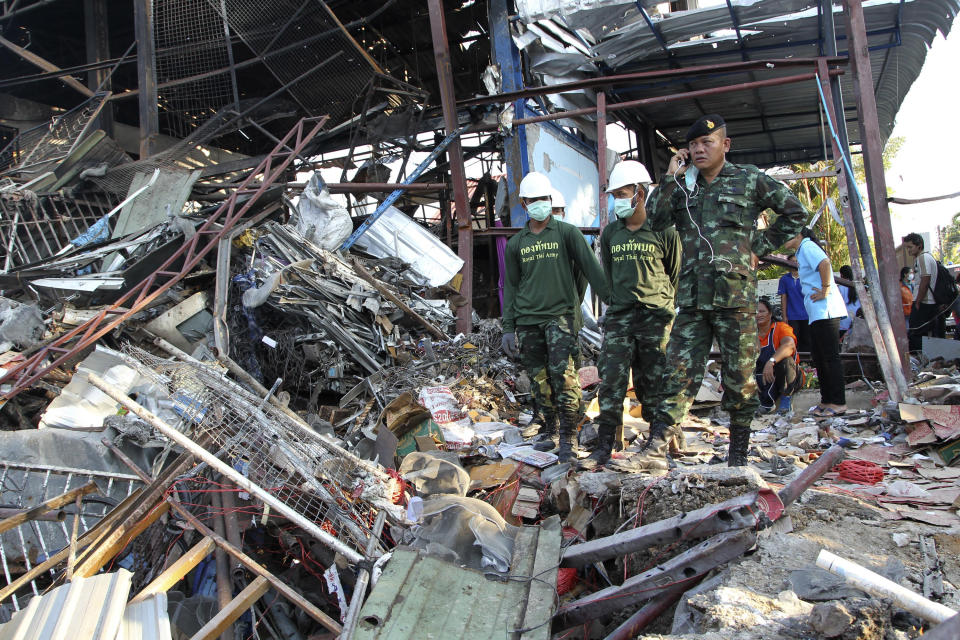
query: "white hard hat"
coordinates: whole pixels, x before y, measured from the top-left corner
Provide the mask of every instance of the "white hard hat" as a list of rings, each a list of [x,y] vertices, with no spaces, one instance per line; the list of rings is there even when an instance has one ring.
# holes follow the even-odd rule
[[[552,188],[551,193],[552,208],[565,208],[566,205],[565,200],[562,194],[558,189]]]
[[[519,187],[519,196],[522,198],[541,198],[545,196],[550,196],[553,188],[547,176],[536,172],[529,172],[521,181]]]
[[[652,180],[645,166],[639,162],[631,160],[627,160],[616,164],[610,174],[606,191],[610,192],[614,190],[627,185],[642,184],[650,184]]]

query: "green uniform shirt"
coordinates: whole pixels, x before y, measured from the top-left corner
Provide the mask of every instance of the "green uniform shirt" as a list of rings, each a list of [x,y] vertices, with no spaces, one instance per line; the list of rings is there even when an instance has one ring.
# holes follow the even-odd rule
[[[681,248],[678,233],[672,226],[661,232],[652,232],[647,224],[631,232],[621,218],[606,225],[600,237],[602,261],[610,291],[611,301],[608,312],[616,312],[632,308],[636,305],[649,309],[667,309],[672,315],[675,305],[675,295],[680,268]]]
[[[673,176],[664,176],[648,204],[648,223],[653,230],[660,231],[675,223],[683,248],[677,302],[678,307],[705,310],[728,308],[753,308],[757,302],[756,272],[751,265],[751,251],[761,258],[798,234],[810,214],[786,186],[750,165],[737,165],[727,162],[710,185],[699,174],[694,191],[688,197]],[[757,225],[761,213],[769,208],[779,215],[767,229],[758,230]],[[679,175],[678,180],[684,184],[684,177]]]
[[[544,229],[538,235],[530,231],[529,223],[507,243],[505,255],[504,299],[502,325],[505,333],[514,331],[516,325],[538,325],[561,316],[579,316],[581,299],[575,275],[578,270],[584,275],[596,294],[605,302],[608,298],[608,290],[603,271],[581,232],[575,226],[551,218]]]

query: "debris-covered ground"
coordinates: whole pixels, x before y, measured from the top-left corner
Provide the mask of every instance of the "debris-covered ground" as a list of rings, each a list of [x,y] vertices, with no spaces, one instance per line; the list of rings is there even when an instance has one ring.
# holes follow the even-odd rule
[[[630,463],[647,428],[632,400],[624,403],[625,445],[605,467],[588,473],[558,462],[531,424],[530,380],[499,351],[499,322],[481,321],[470,335],[454,335],[455,290],[431,285],[400,260],[329,252],[304,239],[292,224],[266,220],[235,237],[229,257],[201,263],[152,303],[134,309],[92,348],[52,351],[57,337],[97,321],[96,297],[79,296],[49,308],[4,298],[3,335],[9,399],[3,407],[2,616],[22,625],[47,589],[105,588],[78,579],[110,579],[130,617],[140,601],[166,611],[173,629],[186,636],[211,632],[217,611],[239,637],[309,637],[353,628],[354,637],[380,637],[415,617],[424,637],[489,637],[504,626],[525,637],[776,638],[912,639],[936,624],[930,617],[960,607],[960,466],[960,404],[950,404],[960,383],[955,366],[937,361],[919,371],[907,401],[892,404],[877,381],[850,380],[847,414],[829,419],[809,416],[818,391],[804,390],[795,398],[794,413],[756,418],[748,468],[726,467],[727,420],[716,401],[717,382],[708,378],[665,473],[634,473]],[[824,550],[877,573],[941,608],[932,613],[861,590],[817,564]],[[582,458],[595,438],[593,345],[584,342],[585,419],[580,432]],[[422,612],[426,604],[466,612],[464,620]],[[469,615],[493,602],[499,603],[484,616]],[[640,624],[632,615],[652,611]]]
[[[532,637],[915,638],[960,607],[960,399],[957,362],[919,362],[907,397],[892,403],[867,352],[850,361],[847,413],[829,418],[812,417],[815,388],[796,395],[793,413],[755,419],[748,468],[727,468],[728,418],[719,408],[722,385],[714,363],[670,453],[670,469],[649,474],[637,463],[648,426],[630,395],[623,406],[623,441],[605,467],[585,473],[576,463],[561,464],[532,412],[531,381],[502,351],[499,320],[474,318],[469,334],[455,330],[465,299],[459,291],[462,262],[444,243],[396,210],[358,229],[317,178],[298,188],[252,171],[231,196],[207,208],[183,206],[193,175],[158,169],[135,176],[125,205],[105,203],[101,218],[1,273],[0,324],[0,570],[0,633],[28,628],[62,601],[103,601],[83,615],[110,624],[170,624],[166,637],[227,638]],[[582,334],[584,410],[579,433],[581,459],[596,442],[598,328],[590,317]],[[182,215],[158,215],[156,203],[136,200],[153,183],[180,194]],[[33,207],[23,191],[0,193],[7,205]],[[274,161],[291,160],[293,150],[277,148]],[[853,583],[849,572],[874,571]]]

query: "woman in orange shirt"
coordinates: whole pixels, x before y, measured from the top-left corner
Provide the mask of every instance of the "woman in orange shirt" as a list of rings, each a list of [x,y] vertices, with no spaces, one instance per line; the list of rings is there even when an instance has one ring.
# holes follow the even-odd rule
[[[767,298],[760,298],[757,309],[757,322],[759,345],[759,353],[755,370],[755,375],[761,407],[759,413],[769,413],[775,409],[782,415],[790,414],[792,407],[792,396],[802,385],[802,377],[799,369],[795,335],[789,324],[775,320],[775,309]]]
[[[905,317],[909,318],[913,304],[913,295],[910,289],[906,284],[912,280],[912,270],[908,267],[902,267],[900,275],[901,291],[901,295],[903,310]]]

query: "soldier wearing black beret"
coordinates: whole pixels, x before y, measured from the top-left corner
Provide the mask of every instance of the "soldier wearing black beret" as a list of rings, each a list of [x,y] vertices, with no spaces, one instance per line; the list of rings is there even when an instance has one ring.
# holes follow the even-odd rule
[[[683,248],[676,302],[679,310],[670,335],[665,379],[661,385],[649,438],[645,444],[647,458],[637,461],[642,468],[662,468],[670,441],[683,436],[679,426],[701,386],[706,362],[715,338],[721,351],[723,388],[722,408],[730,413],[729,466],[746,465],[751,421],[759,405],[754,375],[758,344],[755,312],[757,301],[757,256],[764,256],[798,234],[809,213],[787,187],[753,166],[732,164],[725,159],[731,145],[724,119],[718,114],[708,114],[696,120],[686,133],[687,147],[678,150],[646,207],[651,229],[658,232],[675,223]],[[773,223],[761,231],[757,223],[762,212],[769,208],[778,214]]]

